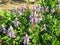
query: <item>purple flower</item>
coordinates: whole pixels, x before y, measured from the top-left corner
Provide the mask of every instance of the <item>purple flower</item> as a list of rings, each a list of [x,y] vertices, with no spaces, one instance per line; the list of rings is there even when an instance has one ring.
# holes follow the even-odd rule
[[[40,5],[36,6],[33,6],[33,9],[38,12],[38,11],[42,11],[42,6]]]
[[[42,6],[40,5],[38,5],[38,9],[41,11],[42,10]]]
[[[22,4],[21,7],[20,7],[22,12],[26,11],[25,10],[25,5]]]
[[[15,37],[13,30],[13,27],[11,25],[8,29],[7,35],[12,38],[16,38]]]
[[[31,16],[30,14],[30,21],[31,23],[35,22],[36,23],[40,23],[41,19],[42,21],[42,17],[41,15],[38,19],[38,15],[35,10],[32,14]]]
[[[29,18],[30,18],[30,22],[32,23],[34,19],[32,18],[34,18],[33,13],[32,13]]]
[[[15,28],[16,27],[19,25],[19,20],[18,22],[17,16],[14,21]]]
[[[27,33],[23,38],[24,42],[23,41],[24,45],[28,45],[29,41],[29,37]]]
[[[31,24],[33,21],[33,15],[30,19]]]
[[[44,7],[40,5],[36,6],[33,6],[33,11],[44,13]]]

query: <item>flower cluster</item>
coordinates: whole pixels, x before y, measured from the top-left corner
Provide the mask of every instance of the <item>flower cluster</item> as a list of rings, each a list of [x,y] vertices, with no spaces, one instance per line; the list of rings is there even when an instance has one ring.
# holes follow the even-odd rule
[[[38,15],[37,11],[40,11],[38,10],[37,9],[36,7],[32,8],[34,9],[32,13],[29,18],[30,18],[30,22],[33,30],[34,26],[35,23],[40,23],[42,20],[42,15]],[[37,7],[39,8],[41,7]]]
[[[16,37],[13,31],[13,27],[11,26],[10,26],[7,31],[7,35],[12,38],[15,38]]]
[[[48,13],[52,13],[52,15],[55,11],[54,8],[49,9],[51,8],[49,6],[45,6],[39,5],[37,6],[33,6],[33,10],[35,10],[35,11],[40,13],[43,14]],[[59,5],[58,4],[57,9],[59,9]]]
[[[8,29],[8,31],[6,28],[4,24],[2,24],[2,26],[0,30],[0,32],[5,33],[6,35],[6,32],[8,36],[12,38],[16,37],[13,30],[14,30],[11,24]],[[17,16],[14,21],[14,25],[16,28],[19,24],[19,20],[18,22]]]
[[[34,20],[35,23],[40,23],[42,19],[42,16],[38,17],[36,17],[33,15],[31,15],[30,17],[30,21],[32,24]]]
[[[37,11],[35,12],[40,12],[40,13],[44,12],[44,7],[40,5],[36,6],[33,6],[33,10]]]
[[[8,31],[4,26],[3,24],[2,27],[0,30],[0,32],[1,32],[5,34],[7,33],[8,36],[12,38],[13,37],[14,39],[15,36],[13,31],[13,27],[11,25],[8,29]]]
[[[16,7],[14,7],[11,11],[11,13],[16,14],[18,14],[20,17],[22,14],[22,12]]]
[[[15,7],[11,9],[11,13],[16,14],[20,16],[21,16],[24,11],[26,10],[25,5],[22,4],[19,10],[17,7]]]

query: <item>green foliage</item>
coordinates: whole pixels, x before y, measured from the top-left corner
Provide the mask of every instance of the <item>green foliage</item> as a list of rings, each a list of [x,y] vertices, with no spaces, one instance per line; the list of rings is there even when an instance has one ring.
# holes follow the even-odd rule
[[[58,12],[57,14],[57,12],[52,15],[49,14],[51,13],[43,14],[42,13],[43,18],[41,22],[38,24],[37,23],[34,25],[34,29],[32,31],[31,26],[31,25],[29,21],[30,21],[29,17],[31,13],[29,10],[24,11],[26,12],[22,12],[24,13],[20,16],[16,14],[12,14],[11,12],[4,11],[0,11],[0,27],[1,29],[3,23],[6,27],[7,28],[9,28],[10,25],[12,25],[14,30],[13,30],[15,34],[16,38],[11,38],[5,34],[1,33],[3,34],[0,34],[0,40],[1,40],[3,45],[16,45],[14,44],[19,45],[23,45],[21,44],[23,36],[27,33],[29,36],[30,40],[29,45],[60,45],[60,22],[59,18],[60,18],[59,14]],[[48,5],[50,8],[54,8],[55,9],[56,8],[56,4],[57,4],[56,0],[55,1],[49,0],[45,0],[47,1],[43,0],[45,1],[41,0],[40,3],[41,5],[46,6]],[[13,22],[16,17],[18,18],[19,23],[18,27],[14,27],[14,23]],[[46,30],[42,30],[43,23],[44,24],[46,24]],[[43,3],[42,4],[42,2],[43,2]],[[48,2],[49,2],[49,3],[48,4]],[[56,17],[57,17],[57,18],[56,19]],[[58,17],[58,16],[59,16],[59,17]]]

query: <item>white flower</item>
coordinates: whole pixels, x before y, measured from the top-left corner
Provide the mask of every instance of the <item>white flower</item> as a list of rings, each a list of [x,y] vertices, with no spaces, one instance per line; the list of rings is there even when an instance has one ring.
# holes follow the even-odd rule
[[[42,27],[42,30],[46,30],[46,24],[45,23]]]
[[[33,13],[32,13],[29,18],[30,18],[30,22],[32,23],[33,21],[33,17],[34,19]]]

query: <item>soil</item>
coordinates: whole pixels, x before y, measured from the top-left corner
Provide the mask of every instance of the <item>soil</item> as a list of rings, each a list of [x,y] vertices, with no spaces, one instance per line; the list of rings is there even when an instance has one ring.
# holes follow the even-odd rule
[[[5,10],[3,9],[9,10],[14,7],[20,8],[22,4],[26,7],[27,6],[27,2],[23,1],[5,1],[1,2],[0,0],[0,10]],[[29,6],[30,10],[34,4],[29,4],[28,8]]]

